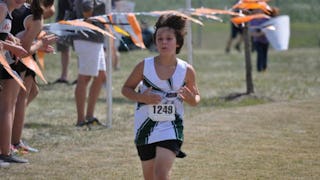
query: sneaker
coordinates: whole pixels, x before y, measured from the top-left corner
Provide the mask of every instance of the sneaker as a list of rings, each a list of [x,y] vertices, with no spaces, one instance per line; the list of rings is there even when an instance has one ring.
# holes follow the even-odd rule
[[[62,79],[60,78],[56,80],[52,83],[55,84],[60,83],[65,84],[69,84],[68,80]]]
[[[10,147],[10,153],[14,155],[20,156],[21,155],[27,154],[29,152],[27,150],[21,149],[16,148],[16,146],[12,145]]]
[[[77,83],[77,79],[76,79],[70,84],[72,85],[76,85]]]
[[[10,166],[10,163],[6,162],[5,162],[2,160],[0,160],[0,168],[6,168]]]
[[[3,162],[16,163],[27,163],[30,162],[26,159],[21,158],[11,154],[9,155],[5,155],[1,154],[0,156],[0,160],[5,161]]]
[[[90,126],[89,126],[87,121],[83,121],[81,122],[77,122],[77,124],[75,125],[78,130],[85,130],[86,131],[91,130]]]
[[[76,122],[78,123],[74,126],[79,127],[83,127],[88,125],[88,122],[87,121],[83,121],[81,122]]]
[[[236,44],[234,48],[235,48],[240,54],[241,50],[240,44]]]
[[[34,153],[39,152],[39,150],[35,148],[31,147],[21,140],[20,141],[18,144],[13,145],[15,149],[16,148],[19,152],[26,152],[24,151],[28,152],[32,152]]]
[[[12,145],[10,145],[10,153],[16,155],[20,154],[19,153],[17,149]]]
[[[102,125],[102,124],[96,117],[92,117],[87,119],[87,124],[90,125]]]

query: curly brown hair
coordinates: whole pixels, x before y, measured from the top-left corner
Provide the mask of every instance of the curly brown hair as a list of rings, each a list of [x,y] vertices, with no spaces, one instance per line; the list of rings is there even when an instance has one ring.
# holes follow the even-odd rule
[[[164,27],[168,27],[174,30],[176,39],[179,46],[176,49],[176,54],[179,54],[182,47],[184,43],[184,37],[186,34],[185,26],[186,24],[186,18],[183,17],[178,15],[172,14],[164,14],[162,15],[161,15],[155,25],[155,31],[153,35],[154,42],[156,42],[156,36],[158,29]]]

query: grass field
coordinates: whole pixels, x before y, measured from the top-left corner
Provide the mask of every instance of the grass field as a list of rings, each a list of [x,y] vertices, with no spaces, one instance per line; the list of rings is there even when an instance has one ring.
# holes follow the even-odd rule
[[[226,41],[228,26],[212,24],[203,29],[203,35],[202,48],[196,48],[194,52],[194,66],[197,72],[197,79],[202,97],[202,101],[197,108],[186,107],[185,132],[185,141],[183,149],[188,155],[185,159],[177,159],[173,169],[172,179],[316,179],[320,179],[320,122],[320,59],[320,51],[316,43],[303,47],[307,39],[300,39],[300,34],[293,33],[292,40],[297,42],[290,50],[283,52],[270,51],[268,72],[260,74],[253,69],[255,93],[251,96],[245,96],[232,101],[225,101],[224,97],[234,93],[246,92],[245,85],[244,54],[233,51],[228,56],[224,52],[224,46]],[[54,84],[45,85],[40,81],[40,93],[38,97],[30,106],[28,110],[23,137],[31,145],[40,149],[40,153],[24,155],[30,160],[30,164],[13,165],[7,169],[0,169],[0,179],[131,179],[142,179],[140,164],[133,142],[133,114],[134,102],[125,99],[120,93],[120,89],[125,79],[131,71],[135,64],[143,58],[155,54],[147,51],[134,51],[121,54],[121,70],[113,72],[113,125],[111,129],[97,129],[89,131],[77,130],[74,126],[76,119],[76,114],[74,96],[74,87],[61,84]],[[60,74],[60,61],[58,55],[48,55],[46,59],[46,67],[45,74],[48,81],[53,82]],[[102,92],[96,108],[96,115],[101,121],[107,122],[106,116],[105,93]],[[74,55],[69,70],[70,80],[75,80],[77,71]],[[305,28],[306,37],[313,36],[315,29]],[[297,31],[311,25],[297,25],[293,32]],[[179,58],[186,59],[186,53],[185,48]],[[253,66],[255,68],[255,54],[252,54]]]
[[[203,100],[197,108],[187,107],[184,150],[188,153],[188,157],[175,163],[174,170],[172,175],[173,179],[314,179],[320,178],[319,134],[320,100],[319,52],[317,48],[307,49],[293,49],[286,52],[270,52],[269,71],[263,74],[258,74],[254,71],[255,96],[241,98],[234,101],[225,101],[220,98],[232,93],[245,91],[243,59],[241,54],[234,53],[227,55],[220,51],[199,50],[195,51],[195,60],[194,65],[197,70],[197,77]],[[154,55],[146,51],[129,52],[121,55],[121,70],[113,73],[113,128],[88,131],[77,130],[74,126],[76,115],[73,92],[75,86],[58,85],[41,85],[41,91],[38,98],[31,104],[28,112],[24,138],[34,146],[40,148],[41,153],[25,155],[32,163],[25,165],[13,165],[8,169],[0,169],[0,176],[5,179],[141,179],[141,171],[139,162],[133,142],[133,113],[134,103],[123,98],[119,91],[124,80],[136,62],[142,57]],[[46,70],[47,80],[52,81],[57,77],[59,70],[58,56],[50,55],[47,59]],[[98,103],[96,115],[105,122],[106,107],[103,92]],[[70,70],[71,79],[75,78],[76,66],[77,61],[73,60]],[[184,52],[181,57],[185,57]]]

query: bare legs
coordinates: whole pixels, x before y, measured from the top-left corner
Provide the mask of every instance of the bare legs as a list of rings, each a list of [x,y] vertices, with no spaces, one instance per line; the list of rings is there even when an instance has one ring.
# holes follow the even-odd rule
[[[234,39],[236,40],[235,46],[234,46],[237,51],[240,52],[241,52],[241,47],[240,47],[243,40],[242,35],[240,35],[236,37],[235,38],[231,37],[228,39],[227,44],[225,50],[226,53],[229,53],[231,50],[231,46]]]
[[[105,81],[106,78],[105,71],[99,71],[98,77],[94,77],[89,90],[88,99],[87,110],[85,115],[85,107],[87,91],[87,87],[92,77],[90,76],[83,75],[79,74],[77,83],[75,91],[75,95],[77,112],[77,123],[84,122],[86,118],[89,118],[94,116],[94,111],[97,100],[99,96],[102,85]]]
[[[3,87],[2,91],[0,91],[0,112],[1,116],[0,121],[0,154],[7,155],[9,155],[11,142],[12,130],[13,121],[15,110],[15,106],[20,88],[16,81],[13,79],[8,79],[4,80],[1,80],[1,84]]]
[[[16,104],[16,108],[14,118],[12,130],[12,138],[11,143],[13,144],[17,144],[20,142],[22,134],[24,124],[25,116],[26,109],[29,103],[37,96],[38,92],[38,88],[32,76],[26,76],[24,79],[24,83],[26,87],[27,91],[21,90],[20,91],[17,100]]]
[[[112,59],[113,63],[112,61],[113,69],[115,70],[119,70],[120,68],[120,54],[113,45],[112,54]]]
[[[142,161],[142,166],[144,178],[146,180],[167,180],[169,179],[170,171],[175,160],[176,156],[172,151],[165,148],[160,147],[156,147],[156,156],[154,159],[146,161]]]
[[[68,80],[68,69],[70,58],[70,51],[68,47],[67,49],[66,49],[63,51],[61,51],[61,61],[62,69],[61,73],[60,80]]]

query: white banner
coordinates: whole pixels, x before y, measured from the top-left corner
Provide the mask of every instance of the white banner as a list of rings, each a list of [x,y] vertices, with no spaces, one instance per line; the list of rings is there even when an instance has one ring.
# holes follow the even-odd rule
[[[289,45],[290,33],[290,20],[288,15],[282,15],[271,19],[261,25],[262,26],[262,30],[265,34],[271,45],[275,50],[280,51],[287,50]]]

